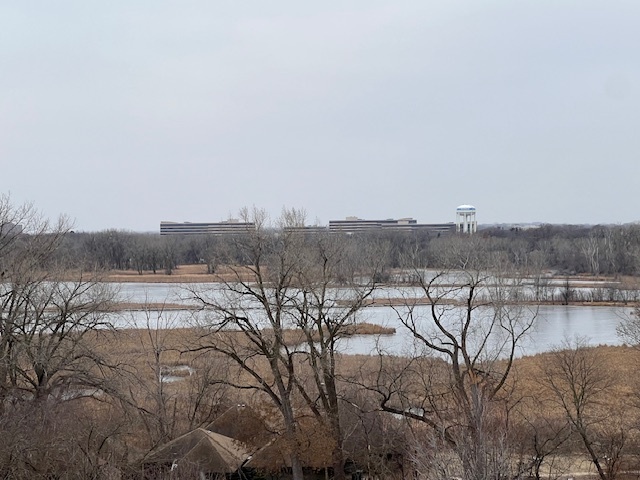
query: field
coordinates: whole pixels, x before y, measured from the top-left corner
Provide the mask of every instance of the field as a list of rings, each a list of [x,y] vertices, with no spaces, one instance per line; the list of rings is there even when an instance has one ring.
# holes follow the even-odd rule
[[[149,271],[145,271],[141,274],[132,270],[115,270],[108,272],[102,280],[112,282],[129,282],[152,283],[200,283],[215,282],[224,279],[235,278],[235,275],[231,275],[228,269],[224,267],[220,267],[217,272],[213,274],[207,273],[207,265],[198,264],[196,265],[181,265],[172,270],[172,274],[168,274],[160,270],[156,273]]]
[[[173,408],[169,422],[177,432],[188,430],[198,422],[214,418],[235,403],[259,406],[263,415],[279,417],[261,397],[250,391],[241,392],[215,385],[215,378],[222,373],[228,374],[229,370],[222,357],[192,350],[203,343],[202,332],[191,329],[176,329],[160,331],[143,330],[123,330],[99,333],[95,338],[94,348],[106,356],[110,363],[117,363],[134,373],[135,383],[128,387],[131,398],[143,401],[142,406],[151,401],[145,409],[153,410],[155,402],[162,398],[168,399],[168,404]],[[638,397],[638,366],[640,362],[640,350],[625,346],[600,346],[588,350],[598,359],[597,374],[606,376],[606,390],[598,393],[594,410],[607,409],[600,414],[605,421],[634,430],[638,422],[636,410],[628,408]],[[509,394],[511,399],[521,399],[514,403],[516,415],[525,414],[533,419],[560,419],[564,416],[558,402],[549,401],[548,392],[543,385],[545,368],[554,361],[553,352],[516,359]],[[569,475],[596,479],[593,466],[578,444],[574,442],[553,455],[554,472],[563,472],[565,480]],[[352,355],[339,355],[337,360],[341,379],[352,379],[364,375],[374,379],[377,362],[371,357]],[[191,411],[190,404],[201,395],[206,399],[198,411],[193,411],[191,420],[178,412]],[[131,445],[138,446],[138,451],[143,453],[148,444],[142,440],[132,440]],[[623,470],[637,469],[630,455],[622,466]],[[249,383],[251,379],[237,372],[235,382]],[[324,455],[316,452],[309,457],[320,462]],[[291,342],[300,341],[299,335],[291,331]],[[265,441],[265,436],[253,438],[257,442]],[[277,419],[269,428],[279,428]],[[353,394],[353,388],[345,384],[345,388]],[[172,379],[158,382],[159,374],[161,379]],[[245,428],[258,428],[253,424]],[[262,365],[266,374],[268,366]],[[633,435],[629,434],[629,444]]]

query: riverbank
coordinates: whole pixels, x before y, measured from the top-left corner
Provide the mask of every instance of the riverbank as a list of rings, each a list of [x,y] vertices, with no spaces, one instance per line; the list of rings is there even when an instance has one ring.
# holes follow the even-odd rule
[[[132,270],[113,270],[105,273],[102,281],[117,283],[216,283],[227,280],[228,281],[237,278],[236,272],[232,271],[229,267],[219,267],[215,273],[208,273],[206,264],[197,264],[195,265],[180,265],[173,269],[170,273],[159,270],[155,273],[152,271],[143,271],[142,273]],[[239,267],[241,271],[245,267]]]

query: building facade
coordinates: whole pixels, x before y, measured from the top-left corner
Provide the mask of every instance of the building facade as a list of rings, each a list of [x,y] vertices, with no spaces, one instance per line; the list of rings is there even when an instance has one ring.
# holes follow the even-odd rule
[[[188,222],[180,222],[162,221],[160,224],[160,235],[181,235],[202,234],[217,235],[240,234],[249,232],[255,229],[255,224],[251,222],[241,222],[234,220],[219,222],[204,222],[200,223]]]
[[[329,230],[332,232],[355,233],[360,232],[385,231],[426,232],[439,235],[444,234],[450,234],[455,232],[455,223],[433,224],[420,224],[413,218],[388,219],[382,220],[365,220],[354,217],[348,217],[344,220],[333,220],[329,222]]]
[[[456,231],[456,224],[452,223],[430,224],[419,224],[414,218],[387,219],[381,220],[367,220],[354,217],[348,217],[343,220],[331,220],[328,226],[309,226],[289,227],[285,230],[308,233],[321,233],[325,232],[353,234],[363,232],[389,231],[422,232],[438,236],[451,234]],[[193,235],[198,234],[223,235],[247,233],[255,230],[256,226],[253,222],[240,222],[236,220],[220,222],[205,222],[201,223],[161,221],[160,226],[160,235]]]

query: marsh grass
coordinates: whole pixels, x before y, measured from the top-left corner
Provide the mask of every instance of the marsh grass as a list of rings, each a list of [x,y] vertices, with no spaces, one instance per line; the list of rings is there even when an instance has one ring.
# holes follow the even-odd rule
[[[154,415],[165,415],[158,402],[163,401],[173,417],[164,420],[171,426],[170,436],[174,438],[198,426],[206,425],[234,406],[245,403],[255,409],[271,434],[278,432],[282,427],[279,414],[262,395],[253,390],[234,390],[217,383],[229,379],[248,386],[255,381],[217,353],[198,348],[214,340],[214,336],[195,328],[162,329],[161,330],[129,329],[97,332],[86,337],[92,349],[104,357],[107,363],[118,366],[123,372],[115,378],[117,390],[125,399],[125,413],[118,413],[118,403],[88,398],[76,402],[84,415],[95,416],[95,422],[111,422],[104,415],[120,418],[120,429],[127,432],[124,444],[131,457],[141,457],[156,445],[165,441],[160,435],[153,436]],[[407,395],[419,404],[427,377],[431,388],[440,388],[445,398],[450,372],[446,361],[428,357],[413,359],[397,356],[373,356],[340,354],[336,356],[338,372],[345,394],[375,409],[376,398],[356,386],[358,382],[372,383],[388,374],[410,367]],[[514,405],[512,420],[518,440],[526,443],[530,429],[529,420],[543,418],[562,423],[563,413],[558,403],[545,401],[541,373],[552,358],[551,352],[515,359],[512,380],[503,400]],[[596,410],[606,421],[604,427],[623,421],[631,427],[640,423],[636,413],[627,407],[637,398],[640,361],[640,350],[624,346],[593,346],[598,353],[602,368],[610,378],[611,387]],[[321,466],[327,464],[330,438],[318,434],[318,428],[311,415],[299,404],[303,436],[310,447],[304,459],[311,465]],[[559,451],[555,460],[564,472],[590,472],[590,466],[577,443],[571,441]],[[353,334],[369,334],[391,333],[376,326],[364,324],[353,330]],[[252,363],[269,382],[269,366],[263,358],[256,357]],[[240,332],[226,331],[217,333],[226,341],[244,342]],[[302,379],[311,378],[308,364],[300,355],[299,373]],[[180,378],[163,384],[158,377],[158,372]],[[201,412],[193,412],[194,400],[208,402]],[[300,339],[301,332],[289,331],[289,339]],[[255,442],[265,445],[263,436]],[[281,461],[274,458],[273,468]],[[425,426],[411,427],[418,431]],[[266,467],[268,458],[261,458]],[[498,362],[493,368],[501,368]]]
[[[168,274],[163,271],[159,270],[155,273],[151,271],[143,271],[141,274],[133,270],[114,270],[105,272],[104,281],[118,283],[125,283],[129,282],[140,283],[206,283],[228,281],[232,282],[240,278],[244,280],[250,280],[252,276],[248,268],[240,266],[233,267],[224,265],[218,267],[214,273],[208,273],[206,264],[196,264],[194,265],[180,265],[173,269],[171,274]]]
[[[392,335],[396,333],[396,329],[392,327],[387,327],[380,325],[364,322],[344,326],[344,330],[341,335],[343,337],[348,337],[356,335]],[[285,344],[289,346],[299,345],[307,342],[307,338],[304,332],[299,329],[290,329],[285,332]],[[319,342],[321,338],[319,332],[314,332],[312,338],[314,342]]]

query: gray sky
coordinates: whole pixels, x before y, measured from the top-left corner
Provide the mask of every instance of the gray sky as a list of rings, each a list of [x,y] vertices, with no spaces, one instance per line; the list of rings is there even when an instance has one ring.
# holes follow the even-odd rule
[[[468,202],[478,208],[478,222],[621,223],[640,220],[637,203],[640,178],[640,1],[502,0],[325,1],[321,2],[279,1],[152,0],[64,1],[0,2],[0,193],[9,193],[14,203],[32,202],[49,217],[67,213],[80,231],[114,228],[157,232],[160,221],[219,221],[235,215],[242,206],[260,206],[276,217],[284,206],[304,208],[310,221],[324,223],[353,214],[365,219],[413,216],[423,223],[455,221],[455,206]]]

